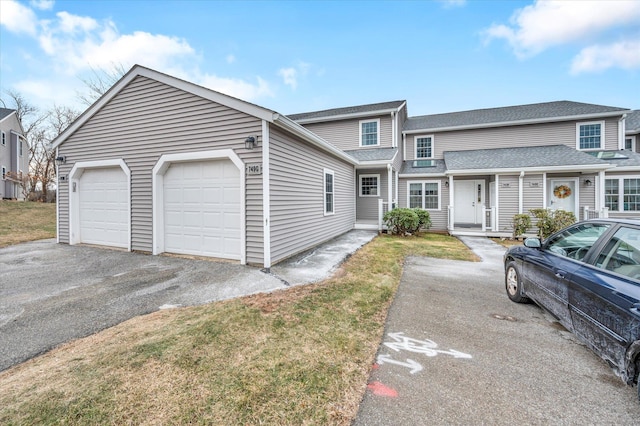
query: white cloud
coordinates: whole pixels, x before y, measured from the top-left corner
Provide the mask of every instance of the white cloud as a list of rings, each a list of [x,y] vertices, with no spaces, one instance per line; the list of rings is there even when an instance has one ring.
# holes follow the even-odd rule
[[[282,77],[284,84],[290,86],[294,91],[297,87],[297,78],[298,70],[292,67],[287,68],[283,68],[278,71],[278,75]]]
[[[640,40],[634,40],[630,41],[624,41],[606,45],[596,45],[585,48],[574,58],[571,68],[571,73],[576,74],[586,72],[596,72],[603,71],[610,68],[633,69],[640,68]]]
[[[616,27],[637,25],[640,15],[640,2],[612,0],[608,1],[568,1],[558,0],[542,1],[538,0],[533,4],[518,10],[513,14],[510,20],[510,25],[495,24],[488,28],[484,33],[487,42],[496,39],[505,39],[511,46],[518,57],[523,58],[535,55],[552,46],[575,42],[592,41],[599,35],[608,30]]]
[[[274,96],[270,86],[265,80],[259,77],[256,78],[256,83],[254,84],[238,79],[221,77],[209,74],[206,74],[192,80],[201,85],[210,89],[244,100],[254,100],[259,98],[270,97]]]
[[[0,25],[4,26],[8,31],[19,34],[22,33],[34,36],[37,32],[37,25],[38,21],[34,12],[27,7],[13,0],[0,0]]]
[[[52,10],[55,2],[54,0],[31,0],[30,3],[34,8],[42,10]]]
[[[59,30],[64,33],[89,32],[97,28],[99,23],[94,19],[89,17],[83,17],[75,15],[70,14],[64,11],[57,13],[59,20]]]
[[[466,0],[438,0],[444,5],[442,6],[446,9],[455,8],[464,6],[466,4]]]

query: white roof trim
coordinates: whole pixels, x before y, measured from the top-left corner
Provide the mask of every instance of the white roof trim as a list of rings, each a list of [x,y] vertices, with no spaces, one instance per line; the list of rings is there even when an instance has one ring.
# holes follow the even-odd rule
[[[447,175],[467,175],[490,174],[508,174],[519,173],[523,171],[527,172],[548,173],[586,171],[603,171],[612,168],[612,164],[593,164],[589,165],[578,165],[556,166],[526,167],[503,168],[497,169],[472,169],[452,170],[448,170],[444,173]]]
[[[318,147],[353,165],[360,164],[357,160],[347,154],[343,151],[332,145],[317,135],[285,116],[274,112],[270,121],[276,125],[288,131]]]
[[[427,127],[413,130],[403,130],[401,133],[405,135],[428,132],[441,132],[473,129],[484,128],[503,127],[542,123],[580,120],[580,121],[593,119],[619,116],[631,112],[631,110],[621,110],[619,111],[609,112],[594,114],[589,114],[569,116],[564,116],[540,118],[501,122],[495,122],[475,124],[465,125],[434,128]]]
[[[274,113],[275,112],[247,102],[212,90],[178,78],[153,70],[139,65],[135,65],[99,99],[86,110],[63,132],[52,142],[52,148],[56,148],[61,144],[84,124],[107,103],[112,99],[127,85],[138,76],[146,77],[169,85],[193,94],[229,107],[264,120],[271,121]]]
[[[399,107],[395,108],[390,108],[379,110],[375,110],[364,112],[345,114],[330,116],[294,120],[296,123],[303,124],[321,122],[336,121],[357,118],[378,116],[392,113],[393,112],[399,112],[406,104],[405,100]]]
[[[425,178],[442,177],[446,177],[446,173],[430,173],[432,174],[426,173],[414,173],[412,174],[399,174],[398,177],[401,178]]]

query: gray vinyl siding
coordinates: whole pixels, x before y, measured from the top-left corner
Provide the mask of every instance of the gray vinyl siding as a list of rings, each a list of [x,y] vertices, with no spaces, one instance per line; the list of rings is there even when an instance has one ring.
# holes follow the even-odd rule
[[[59,155],[67,156],[67,163],[60,166],[60,175],[68,175],[75,162],[108,159],[123,159],[131,171],[131,245],[133,250],[152,252],[152,170],[162,154],[212,150],[230,148],[245,162],[262,162],[261,149],[244,150],[244,139],[249,135],[261,134],[262,125],[260,119],[194,95],[154,80],[138,76],[59,147]],[[262,199],[262,175],[247,176],[246,187],[246,200],[247,262],[263,264]],[[60,182],[59,196],[60,242],[69,242],[68,182]]]
[[[441,190],[440,200],[441,210],[429,210],[430,217],[432,222],[431,230],[436,231],[447,231],[448,227],[448,206],[450,203],[450,195],[449,190],[445,185],[449,178],[401,178],[399,181],[399,185],[398,206],[402,208],[408,208],[408,181],[440,181],[440,192]]]
[[[356,187],[354,192],[356,199],[356,214],[358,220],[378,220],[378,208],[379,198],[383,199],[383,201],[388,202],[388,174],[386,168],[382,169],[358,169],[355,183]],[[360,175],[379,175],[379,192],[378,196],[366,196],[364,197],[360,195]]]
[[[388,115],[345,120],[339,120],[328,122],[303,124],[304,127],[316,134],[328,142],[342,150],[367,149],[378,147],[383,148],[388,147],[392,147],[392,124],[390,114]],[[360,147],[359,134],[360,136],[360,121],[377,119],[380,118],[380,125],[379,146]]]
[[[576,124],[583,121],[568,121],[566,122],[535,124],[529,125],[465,130],[434,133],[427,131],[417,134],[410,134],[406,136],[406,160],[413,160],[415,156],[415,136],[424,135],[434,135],[434,158],[442,159],[444,151],[457,151],[517,147],[527,146],[566,145],[576,149]],[[605,150],[618,150],[618,125],[617,119],[607,119],[605,123]]]
[[[525,175],[523,181],[523,209],[522,213],[527,214],[532,209],[544,208],[544,184],[543,180],[544,176],[541,174],[537,174],[533,175]]]
[[[352,229],[355,223],[354,194],[355,171],[353,166],[271,125],[269,158],[270,178],[271,257],[272,264],[303,251]],[[334,171],[334,214],[324,216],[324,168]]]
[[[21,170],[25,175],[29,173],[28,160],[29,157],[28,148],[25,142],[20,140],[17,133],[21,133],[21,127],[15,113],[5,117],[0,124],[0,129],[5,135],[5,145],[0,145],[0,167],[4,167],[7,172],[19,173]],[[19,184],[8,180],[2,181],[0,175],[0,197],[24,199],[22,189]],[[23,152],[23,156],[19,158],[19,144],[22,143]]]
[[[498,205],[499,211],[498,216],[499,220],[498,227],[498,231],[503,232],[513,232],[513,217],[518,214],[519,198],[519,179],[518,175],[500,175],[498,182]]]

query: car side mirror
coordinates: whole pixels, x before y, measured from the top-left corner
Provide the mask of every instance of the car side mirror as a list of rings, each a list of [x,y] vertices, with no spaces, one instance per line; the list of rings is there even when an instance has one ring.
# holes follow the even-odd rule
[[[526,247],[533,248],[540,248],[541,246],[541,242],[539,238],[526,238],[524,242],[524,246]]]

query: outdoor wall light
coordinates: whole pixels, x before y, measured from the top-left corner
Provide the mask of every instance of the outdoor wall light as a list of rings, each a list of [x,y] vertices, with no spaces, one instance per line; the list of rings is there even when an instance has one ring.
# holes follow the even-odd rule
[[[445,187],[448,188],[449,188],[449,182],[448,180],[444,182]]]
[[[592,181],[590,179],[586,179],[584,182],[585,186],[590,186],[592,185]]]
[[[61,164],[66,164],[66,156],[59,156],[55,158],[55,160],[59,166]]]
[[[258,142],[259,136],[250,136],[245,139],[245,148],[249,150],[251,150],[255,148],[258,144]]]

